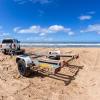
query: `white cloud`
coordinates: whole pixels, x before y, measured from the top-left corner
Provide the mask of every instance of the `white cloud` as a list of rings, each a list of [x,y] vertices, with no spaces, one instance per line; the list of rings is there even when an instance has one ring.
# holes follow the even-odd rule
[[[0,26],[0,30],[1,29],[4,27]]]
[[[0,37],[10,36],[8,35],[11,33],[5,32],[1,29],[3,29],[3,26],[0,26]]]
[[[28,37],[25,39],[28,41],[47,41],[45,42],[49,41],[48,42],[53,41],[53,39],[54,38],[50,37],[39,36],[35,37]],[[34,38],[34,40],[32,39]]]
[[[45,12],[42,10],[38,10],[39,16],[43,16]]]
[[[71,28],[67,28],[61,25],[53,25],[46,28],[42,28],[41,26],[34,25],[26,29],[22,29],[18,27],[16,28],[14,28],[14,32],[19,33],[27,33],[25,34],[29,33],[33,33],[38,34],[41,36],[43,36],[49,33],[56,33],[61,32],[68,33],[68,35],[72,35],[75,33],[71,31]]]
[[[50,0],[13,0],[19,4],[23,4],[27,2],[38,3],[43,4],[47,4],[53,2]]]
[[[2,32],[0,32],[0,37],[7,36],[9,36],[10,33]]]
[[[53,32],[57,32],[62,31],[67,32],[71,30],[70,28],[65,28],[64,26],[58,25],[55,25],[51,26],[47,29]]]
[[[45,37],[44,36],[43,41],[49,41],[47,42],[53,41],[53,38],[49,37]]]
[[[45,36],[47,34],[45,33],[41,33],[40,36]]]
[[[20,28],[21,27],[16,27],[12,30],[15,32],[17,32]]]
[[[85,20],[89,20],[93,17],[89,15],[83,15],[78,18],[83,21]]]
[[[69,31],[68,34],[69,35],[73,35],[76,34],[72,31]]]
[[[34,3],[46,4],[51,2],[51,0],[28,0],[31,1]]]
[[[93,11],[89,11],[91,12],[88,12],[88,14],[95,14],[97,12]]]
[[[17,2],[19,4],[24,4],[28,1],[26,0],[14,0],[14,2]]]
[[[85,21],[83,20],[88,20],[92,19],[93,15],[97,12],[93,11],[88,11],[90,12],[87,12],[84,14],[78,17],[80,20]]]
[[[39,33],[41,31],[41,27],[39,26],[34,26],[36,25],[32,26],[27,29],[21,29],[17,30],[17,33]]]
[[[100,34],[100,24],[95,24],[91,25],[88,25],[87,29],[79,31],[82,32],[95,32],[99,34]]]

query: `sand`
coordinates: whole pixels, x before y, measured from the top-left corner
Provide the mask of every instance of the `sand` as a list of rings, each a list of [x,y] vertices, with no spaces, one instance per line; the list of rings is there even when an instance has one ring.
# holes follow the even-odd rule
[[[72,64],[80,66],[84,66],[83,69],[78,70],[78,68],[74,68],[72,67],[70,68],[66,67],[62,69],[61,74],[62,72],[65,76],[66,75],[68,83],[66,85],[63,81],[47,77],[41,77],[42,75],[40,74],[34,75],[34,72],[33,75],[29,78],[27,78],[19,75],[19,73],[17,69],[17,66],[15,61],[16,57],[11,57],[7,55],[2,55],[4,54],[0,53],[0,100],[86,100],[100,100],[100,76],[100,48],[60,48],[62,54],[63,53],[68,53],[79,54],[79,59],[72,62],[70,63]],[[46,53],[50,50],[54,50],[51,48],[25,48],[27,52],[41,52]],[[73,76],[73,79],[72,79],[68,76]]]

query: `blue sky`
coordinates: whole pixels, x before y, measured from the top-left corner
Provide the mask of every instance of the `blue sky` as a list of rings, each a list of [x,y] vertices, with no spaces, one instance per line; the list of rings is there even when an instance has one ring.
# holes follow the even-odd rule
[[[98,0],[0,0],[0,40],[2,40],[4,38],[16,38],[20,40],[21,41],[35,42],[40,41],[45,42],[43,41],[49,42],[53,41],[66,42],[100,42],[100,1]]]

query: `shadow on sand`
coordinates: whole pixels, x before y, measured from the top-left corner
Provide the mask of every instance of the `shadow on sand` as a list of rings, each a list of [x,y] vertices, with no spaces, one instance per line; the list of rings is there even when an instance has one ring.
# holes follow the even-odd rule
[[[47,77],[52,78],[58,80],[63,81],[65,85],[66,86],[70,84],[72,80],[75,80],[75,76],[77,76],[77,75],[81,68],[82,70],[83,66],[69,65],[65,67],[71,68],[70,69],[71,72],[71,69],[73,74],[69,75],[60,73],[54,74],[46,75],[42,72],[36,72],[38,71],[33,72],[33,70],[29,78],[38,77],[44,78]],[[75,69],[75,71],[72,70]]]

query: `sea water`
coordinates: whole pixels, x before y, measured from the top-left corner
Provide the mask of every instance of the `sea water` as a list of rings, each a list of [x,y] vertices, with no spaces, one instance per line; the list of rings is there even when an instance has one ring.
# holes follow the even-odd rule
[[[68,42],[70,43],[62,42],[55,42],[57,43],[53,42],[42,42],[44,43],[40,42],[27,42],[25,43],[21,43],[21,46],[24,47],[100,47],[100,43],[97,42],[93,43],[88,43],[90,42],[86,43],[88,42],[84,43],[86,42],[82,43],[84,42],[79,42],[75,43],[74,41],[74,43]]]

